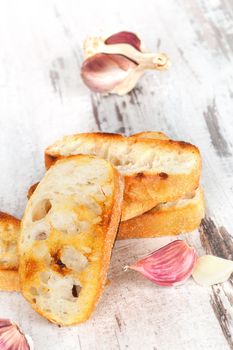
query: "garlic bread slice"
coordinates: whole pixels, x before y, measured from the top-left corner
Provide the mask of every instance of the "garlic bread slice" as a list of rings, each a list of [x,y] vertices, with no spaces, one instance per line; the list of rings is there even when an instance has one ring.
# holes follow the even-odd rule
[[[21,226],[21,234],[19,244],[20,261],[19,266],[19,275],[23,295],[32,305],[35,310],[50,321],[62,325],[71,325],[80,323],[88,319],[95,307],[104,287],[112,249],[120,219],[123,194],[123,179],[108,161],[91,156],[80,155],[58,161],[47,172],[28,202]]]
[[[116,168],[125,178],[125,187],[124,200],[122,210],[122,222],[142,214],[148,211],[160,203],[175,201],[196,190],[199,185],[201,170],[201,157],[198,148],[188,143],[180,141],[175,141],[167,139],[166,135],[156,132],[145,132],[131,137],[124,137],[118,134],[100,133],[88,133],[65,136],[48,147],[45,151],[45,162],[47,169],[58,159],[77,154],[85,154],[94,155],[107,160],[113,164]]]

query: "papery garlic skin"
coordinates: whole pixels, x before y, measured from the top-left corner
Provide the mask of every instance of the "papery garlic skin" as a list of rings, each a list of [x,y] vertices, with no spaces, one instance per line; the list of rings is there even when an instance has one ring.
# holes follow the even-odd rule
[[[85,40],[83,44],[84,58],[88,58],[98,53],[102,53],[101,52],[100,48],[104,45],[105,40],[104,38],[99,36],[100,37],[89,37]]]
[[[34,350],[34,344],[32,338],[27,334],[25,334],[25,337],[29,346],[29,348],[30,350]]]
[[[141,273],[147,278],[156,284],[162,286],[175,286],[183,283],[191,276],[196,260],[196,253],[194,248],[188,246],[187,242],[180,240],[176,240],[161,248],[152,253],[146,257],[138,261],[134,264],[128,267]]]
[[[198,258],[193,271],[192,276],[196,283],[202,286],[209,286],[227,281],[233,272],[233,261],[225,259],[210,255],[205,255]]]
[[[91,57],[96,54],[100,53],[113,54],[117,54],[122,55],[138,64],[138,65],[142,65],[144,69],[154,69],[165,70],[170,66],[170,62],[166,54],[162,53],[155,54],[149,52],[143,53],[137,50],[132,46],[126,43],[107,45],[104,43],[104,39],[100,37],[89,38],[85,41],[84,46],[84,54],[85,58]]]
[[[13,324],[10,320],[6,319],[0,319],[0,349],[3,350],[32,350],[34,349],[33,345],[32,340],[29,336],[25,336],[22,332],[17,325]]]

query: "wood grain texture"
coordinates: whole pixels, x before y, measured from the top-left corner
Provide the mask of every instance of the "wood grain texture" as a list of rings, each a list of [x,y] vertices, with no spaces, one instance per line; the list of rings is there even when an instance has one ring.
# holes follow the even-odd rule
[[[231,0],[186,0],[166,1],[152,0],[148,2],[119,0],[115,2],[104,0],[95,1],[59,0],[23,0],[19,1],[0,1],[0,210],[21,217],[25,206],[27,189],[41,178],[44,172],[43,149],[57,138],[70,133],[101,130],[111,132],[120,132],[126,135],[144,130],[162,130],[173,138],[193,142],[200,148],[203,158],[203,184],[206,193],[207,216],[198,232],[182,236],[195,246],[199,254],[210,253],[232,259],[233,213],[233,119],[233,5]],[[200,288],[190,279],[186,285],[173,288],[159,288],[135,273],[123,272],[122,267],[171,240],[164,238],[117,242],[114,249],[111,268],[109,275],[111,282],[107,287],[94,315],[87,323],[75,328],[57,328],[38,316],[18,294],[0,293],[0,317],[9,317],[33,337],[37,350],[59,349],[106,350],[113,349],[186,350],[233,349],[233,303],[232,280],[212,288]],[[82,40],[90,34],[112,33],[123,29],[128,29],[140,33],[149,48],[169,53],[172,63],[171,70],[163,72],[148,72],[131,93],[123,97],[113,96],[102,96],[90,92],[81,82],[79,71],[82,60]]]

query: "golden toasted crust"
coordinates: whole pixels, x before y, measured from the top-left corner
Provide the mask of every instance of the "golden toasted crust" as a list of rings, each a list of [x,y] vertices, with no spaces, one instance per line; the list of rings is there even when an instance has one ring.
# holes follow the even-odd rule
[[[156,139],[165,140],[169,140],[169,138],[165,133],[156,131],[148,131],[144,132],[140,132],[132,135],[129,137],[138,138],[145,138]]]
[[[39,184],[39,182],[36,183],[30,186],[30,187],[28,190],[27,195],[28,201],[36,189]]]
[[[37,252],[41,253],[41,249],[35,249],[38,242],[34,242],[31,248],[25,249],[23,241],[27,240],[28,228],[28,221],[35,209],[34,205],[48,184],[49,179],[52,180],[56,169],[60,179],[60,167],[67,165],[70,161],[81,166],[85,167],[84,163],[91,164],[95,161],[103,164],[103,160],[97,159],[92,156],[84,156],[80,155],[61,160],[49,170],[34,192],[28,203],[22,222],[21,238],[19,243],[20,261],[19,273],[22,292],[25,298],[31,303],[33,308],[40,314],[52,322],[61,325],[71,325],[81,323],[88,319],[98,301],[104,287],[112,249],[120,219],[123,196],[123,187],[124,181],[121,176],[108,162],[104,161],[104,165],[108,172],[109,179],[106,186],[111,186],[112,190],[111,195],[106,194],[107,187],[101,195],[105,197],[104,202],[98,202],[102,207],[101,222],[96,224],[94,231],[77,231],[73,237],[69,230],[65,235],[63,229],[59,229],[51,224],[53,221],[52,215],[56,209],[57,204],[52,201],[52,208],[48,217],[46,222],[50,222],[50,234],[45,240],[39,241],[39,245],[43,245],[43,249],[47,249],[51,258],[48,269],[45,261],[36,257]],[[79,306],[81,310],[79,314],[71,315],[67,315],[63,318],[54,312],[53,306],[49,304],[50,311],[38,305],[39,295],[32,297],[33,288],[41,288],[42,285],[40,273],[44,271],[48,271],[62,282],[67,277],[72,277],[75,282],[80,281],[82,290],[79,297],[74,301],[74,295],[72,290],[73,297],[69,297],[74,305],[74,309]],[[88,265],[84,270],[79,273],[64,264],[64,249],[70,246],[75,249],[79,246],[80,252],[89,249],[85,259],[88,259]],[[85,206],[80,207],[78,204],[71,210],[77,210],[77,215],[81,217],[79,223],[87,222],[86,216],[89,211],[85,212]],[[66,182],[64,193],[70,190],[70,185]],[[81,196],[80,192],[80,187],[77,188],[77,196]],[[63,205],[66,198],[57,203]],[[85,182],[85,186],[91,185],[83,178]],[[65,298],[59,307],[66,303]],[[80,172],[80,168],[75,168],[76,171]],[[46,294],[50,288],[52,294],[51,286],[46,291]],[[93,174],[95,174],[95,168],[93,167]],[[50,303],[53,299],[49,296]],[[70,199],[67,205],[70,206]],[[63,209],[61,214],[65,213]]]
[[[0,270],[17,269],[18,265],[17,250],[17,243],[19,234],[20,226],[20,220],[6,213],[0,212]]]
[[[38,182],[34,184],[28,189],[27,198],[30,199],[30,198],[39,184],[39,182]]]
[[[122,212],[122,221],[124,221],[142,214],[162,202],[174,201],[197,189],[199,183],[201,171],[201,159],[199,151],[196,147],[188,143],[176,141],[164,138],[156,139],[150,137],[159,134],[155,132],[149,135],[151,133],[144,133],[137,137],[124,137],[120,135],[99,133],[80,134],[67,136],[48,147],[45,151],[45,164],[48,169],[56,160],[71,154],[81,153],[94,154],[109,160],[122,173],[122,166],[121,162],[123,158],[127,160],[127,150],[133,154],[133,159],[127,161],[132,163],[132,168],[129,164],[129,172],[123,171],[125,178],[125,191]],[[167,160],[167,155],[175,160],[178,167],[182,161],[182,157],[186,156],[190,159],[187,162],[187,171],[156,171],[146,165],[146,157],[149,152],[155,154],[155,160],[165,157],[166,161],[161,160],[162,167],[166,168]],[[145,159],[145,170],[135,169],[135,165],[138,159]],[[116,160],[116,152],[118,152],[118,156]],[[105,146],[105,152],[102,151]],[[119,153],[121,149],[123,154]]]
[[[20,291],[20,289],[18,271],[10,270],[0,270],[0,291],[6,291],[10,292],[15,291]]]
[[[122,221],[125,221],[140,215],[146,212],[162,202],[172,202],[187,195],[198,187],[199,183],[199,176],[195,170],[191,174],[175,175],[169,175],[166,173],[161,173],[154,175],[143,173],[139,173],[136,175],[129,178],[125,176],[125,191],[122,212]]]
[[[13,216],[7,213],[3,212],[0,211],[0,223],[4,225],[11,224],[15,226],[15,227],[19,227],[20,225],[20,220]]]
[[[175,235],[194,230],[198,227],[205,214],[205,206],[203,189],[199,188],[193,198],[186,199],[182,199],[174,203],[161,204],[149,211],[139,216],[123,222],[121,222],[118,233],[117,239],[142,238],[155,237],[171,235]]]

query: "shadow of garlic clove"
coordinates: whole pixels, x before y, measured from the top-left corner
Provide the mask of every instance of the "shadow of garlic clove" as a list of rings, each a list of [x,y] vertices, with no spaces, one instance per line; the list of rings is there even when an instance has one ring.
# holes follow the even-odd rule
[[[146,70],[151,69],[162,70],[167,69],[170,64],[168,57],[164,54],[156,54],[148,52],[138,36],[131,32],[124,31],[114,34],[107,38],[97,37],[88,38],[84,43],[84,55],[86,59],[83,63],[81,69],[81,76],[85,84],[93,91],[103,93],[115,93],[121,95],[125,94],[132,90],[140,78]]]
[[[3,350],[33,350],[34,348],[32,340],[28,335],[24,335],[17,325],[13,324],[10,320],[6,319],[0,319],[0,349]]]
[[[148,279],[158,285],[163,286],[174,286],[179,285],[183,283],[191,276],[196,260],[196,254],[195,249],[189,246],[185,241],[180,240],[176,240],[172,242],[150,254],[149,255],[130,266],[126,266],[124,270],[130,269],[138,271]]]

